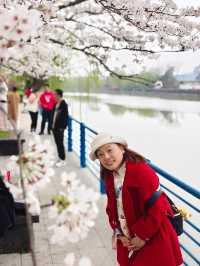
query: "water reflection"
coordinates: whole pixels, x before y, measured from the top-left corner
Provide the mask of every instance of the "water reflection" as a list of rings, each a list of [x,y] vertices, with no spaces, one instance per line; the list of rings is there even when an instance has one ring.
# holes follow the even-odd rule
[[[180,119],[183,118],[179,113],[170,111],[162,111],[151,108],[136,108],[128,107],[118,104],[109,103],[102,101],[102,99],[92,96],[87,95],[85,96],[80,95],[78,96],[70,96],[69,98],[73,100],[74,101],[84,104],[88,105],[87,106],[86,108],[90,109],[92,111],[100,111],[102,106],[103,105],[107,106],[109,110],[112,115],[120,117],[127,113],[133,113],[139,116],[146,118],[159,118],[159,120],[169,124],[177,125],[180,124]]]
[[[73,96],[69,95],[71,96],[68,96],[66,97],[76,101],[81,101],[83,103],[87,103],[87,104],[96,102],[94,103],[97,103],[102,102],[100,101],[102,100],[94,96],[90,96],[89,94],[84,96],[83,95]]]
[[[182,118],[181,114],[175,112],[163,111],[158,112],[161,114],[164,120],[170,124],[172,124],[176,125],[180,124],[181,116]]]
[[[146,108],[135,108],[127,107],[120,105],[108,103],[106,104],[113,115],[119,115],[123,114],[127,112],[133,112],[141,116],[148,117],[154,117],[158,116],[158,112],[152,109]]]
[[[117,116],[121,116],[127,112],[131,112],[130,111],[129,109],[131,108],[127,108],[125,107],[120,105],[112,104],[107,103],[106,105],[107,105],[109,110],[113,115]]]
[[[101,107],[100,105],[101,101],[101,100],[94,96],[84,95],[86,96],[80,95],[77,96],[69,96],[67,97],[71,99],[71,100],[76,102],[77,103],[79,102],[81,104],[85,104],[91,109],[89,110],[95,111],[99,111]],[[71,104],[73,105],[73,101]]]
[[[199,171],[199,167],[200,149],[199,145],[200,119],[200,104],[196,102],[180,101],[170,101],[159,99],[148,99],[144,97],[131,97],[103,95],[85,96],[72,96],[66,95],[66,99],[69,104],[70,110],[70,114],[75,118],[82,121],[90,127],[98,132],[106,130],[108,132],[114,132],[125,137],[128,141],[131,147],[143,154],[162,168],[189,184],[200,186]]]
[[[174,124],[178,125],[180,121],[180,116],[178,113],[167,111],[160,111],[148,108],[133,108],[127,107],[129,108],[119,105],[106,103],[111,113],[116,116],[121,116],[127,112],[132,113],[134,113],[140,116],[148,118],[159,118],[165,122],[169,123],[170,124]]]

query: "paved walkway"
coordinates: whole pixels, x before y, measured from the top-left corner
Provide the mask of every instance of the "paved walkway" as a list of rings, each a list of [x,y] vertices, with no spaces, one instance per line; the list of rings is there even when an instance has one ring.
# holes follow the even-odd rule
[[[64,266],[64,258],[67,253],[74,252],[77,257],[85,256],[89,256],[92,261],[92,266],[116,266],[113,250],[111,248],[111,232],[107,223],[107,219],[105,216],[105,207],[106,201],[105,196],[101,196],[98,204],[99,206],[99,214],[96,221],[95,227],[90,232],[88,237],[76,244],[69,243],[64,246],[52,245],[49,240],[50,234],[47,227],[51,224],[48,218],[48,208],[42,209],[40,217],[40,222],[33,225],[34,229],[36,257],[38,266]],[[96,190],[99,190],[99,185],[95,177],[91,175],[87,169],[80,169],[77,157],[72,153],[67,154],[67,165],[63,168],[55,168],[55,175],[51,180],[51,184],[46,188],[39,192],[39,197],[42,204],[49,204],[52,195],[58,192],[60,188],[59,185],[60,173],[64,170],[68,172],[75,171],[83,183],[92,187]],[[27,254],[0,254],[0,265],[9,266],[32,266],[31,256],[28,252]],[[26,137],[30,139],[31,135],[28,131],[29,125],[30,123],[28,114],[22,114],[20,121],[25,133]],[[52,145],[54,145],[52,136],[45,135],[41,138],[50,138],[52,141]],[[0,157],[0,166],[4,164],[6,159]],[[75,266],[79,266],[76,263]]]

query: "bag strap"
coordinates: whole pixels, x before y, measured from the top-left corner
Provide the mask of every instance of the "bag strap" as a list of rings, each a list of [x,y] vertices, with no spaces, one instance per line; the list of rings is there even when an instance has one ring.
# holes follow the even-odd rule
[[[147,200],[145,204],[145,208],[146,210],[150,208],[154,203],[161,195],[163,192],[160,188],[159,190],[154,192],[151,197]]]

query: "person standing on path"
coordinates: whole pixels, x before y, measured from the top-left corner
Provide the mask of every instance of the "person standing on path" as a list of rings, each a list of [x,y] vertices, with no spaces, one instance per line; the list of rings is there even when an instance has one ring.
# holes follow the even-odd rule
[[[37,92],[33,90],[32,89],[31,93],[28,98],[27,105],[27,109],[29,112],[31,120],[31,126],[30,130],[31,132],[35,132],[37,127],[38,113],[39,105],[38,107],[39,102],[38,104],[39,97],[38,96],[38,92]]]
[[[110,225],[113,230],[113,238],[112,236],[113,246],[117,252],[117,260],[120,266],[182,266],[183,260],[176,232],[171,223],[168,216],[173,216],[173,212],[164,192],[161,195],[147,211],[145,207],[146,202],[150,199],[154,192],[159,190],[160,186],[159,179],[155,172],[147,163],[144,157],[129,149],[126,140],[120,137],[104,133],[100,133],[92,142],[90,156],[91,160],[99,159],[100,165],[100,173],[101,177],[104,182],[107,196],[107,206],[106,210],[109,220]]]
[[[8,115],[8,119],[17,127],[18,118],[19,110],[20,97],[18,92],[16,86],[12,86],[10,90],[8,91],[7,98]]]
[[[32,88],[30,87],[26,87],[24,90],[24,92],[22,98],[23,107],[22,112],[25,112],[23,113],[27,112],[27,107],[28,99],[30,95],[32,92]]]
[[[54,108],[54,112],[52,130],[57,149],[59,160],[56,164],[57,167],[60,167],[65,165],[65,157],[64,138],[64,130],[66,129],[68,120],[68,106],[64,99],[63,98],[63,91],[59,89],[55,90],[55,96],[57,103]]]
[[[45,87],[45,89],[43,93],[41,93],[39,100],[39,104],[42,110],[42,114],[41,129],[39,135],[43,135],[44,133],[45,125],[47,121],[48,123],[48,134],[51,134],[52,127],[52,123],[53,109],[56,103],[56,101],[55,96],[53,91],[52,91],[47,87]]]
[[[7,118],[6,114],[7,110],[7,98],[8,88],[5,81],[3,77],[0,77],[0,107],[3,109],[0,109],[0,129],[4,129],[3,130],[7,129]]]

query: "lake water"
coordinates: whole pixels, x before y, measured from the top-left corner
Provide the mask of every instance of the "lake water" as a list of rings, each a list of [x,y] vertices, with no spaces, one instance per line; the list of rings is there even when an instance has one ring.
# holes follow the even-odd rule
[[[118,135],[122,136],[128,140],[129,147],[142,154],[147,158],[160,167],[164,169],[181,180],[193,186],[199,190],[200,188],[200,102],[190,101],[170,100],[155,98],[115,95],[103,94],[99,95],[93,94],[81,94],[74,95],[68,93],[65,98],[69,105],[70,114],[75,118],[85,123],[85,124],[98,132],[106,131]]]

